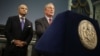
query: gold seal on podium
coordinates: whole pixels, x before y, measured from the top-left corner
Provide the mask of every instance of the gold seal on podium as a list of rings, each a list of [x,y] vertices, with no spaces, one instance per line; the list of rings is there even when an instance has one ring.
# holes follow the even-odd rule
[[[97,34],[93,24],[89,21],[87,20],[82,20],[79,24],[78,28],[78,32],[79,36],[81,42],[84,47],[90,50],[94,50],[96,48],[97,44]]]

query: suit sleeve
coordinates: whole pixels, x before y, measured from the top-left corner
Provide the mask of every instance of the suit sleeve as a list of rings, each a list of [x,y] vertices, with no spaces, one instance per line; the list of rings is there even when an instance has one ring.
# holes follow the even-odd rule
[[[27,45],[31,42],[33,35],[33,27],[31,22],[30,25],[31,23],[31,27],[28,33],[29,34],[27,40],[26,38]]]
[[[13,18],[9,17],[6,24],[5,29],[5,35],[7,39],[7,41],[11,43],[12,39],[13,41],[12,32],[12,19]]]
[[[35,23],[35,27],[36,33],[38,37],[37,39],[40,38],[43,33],[44,33],[45,29],[45,28],[41,22],[42,21],[36,20]]]

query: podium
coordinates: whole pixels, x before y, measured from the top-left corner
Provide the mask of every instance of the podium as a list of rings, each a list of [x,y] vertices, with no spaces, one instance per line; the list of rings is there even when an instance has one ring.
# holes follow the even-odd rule
[[[100,56],[100,34],[99,36],[100,32],[100,29],[98,23],[95,19],[89,18],[89,17],[78,14],[71,11],[66,11],[64,12],[63,12],[57,15],[53,22],[48,28],[37,43],[36,44],[35,49],[44,54],[50,55],[53,56],[54,53],[54,56]],[[60,54],[62,55],[59,55]]]

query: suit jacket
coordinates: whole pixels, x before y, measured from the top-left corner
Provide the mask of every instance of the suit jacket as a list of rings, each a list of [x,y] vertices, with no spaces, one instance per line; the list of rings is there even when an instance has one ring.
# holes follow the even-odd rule
[[[10,42],[14,39],[21,40],[27,42],[27,46],[29,44],[33,36],[33,29],[32,24],[26,17],[25,19],[25,23],[23,31],[21,28],[21,24],[20,21],[19,16],[11,16],[13,17],[9,17],[6,24],[5,33],[7,39],[7,43],[10,44],[12,43]]]
[[[35,27],[37,36],[37,40],[40,38],[47,28],[48,28],[49,24],[46,18],[44,17],[41,18],[36,20],[35,23]]]

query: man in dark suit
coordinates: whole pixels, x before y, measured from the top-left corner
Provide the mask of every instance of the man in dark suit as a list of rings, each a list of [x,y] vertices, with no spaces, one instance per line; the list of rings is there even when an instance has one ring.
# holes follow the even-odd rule
[[[32,24],[25,16],[27,13],[28,9],[27,5],[23,4],[22,4],[20,5],[19,5],[18,9],[19,15],[15,16],[12,16],[8,18],[5,29],[5,35],[7,39],[7,44],[5,49],[4,56],[27,56],[27,48],[33,36],[33,29]]]
[[[48,3],[47,5],[46,3],[44,10],[45,16],[41,18],[36,20],[35,22],[35,26],[37,37],[37,42],[39,40],[42,35],[48,27],[52,22],[55,10],[54,4],[52,3]],[[39,52],[38,55],[39,56],[40,56]]]

